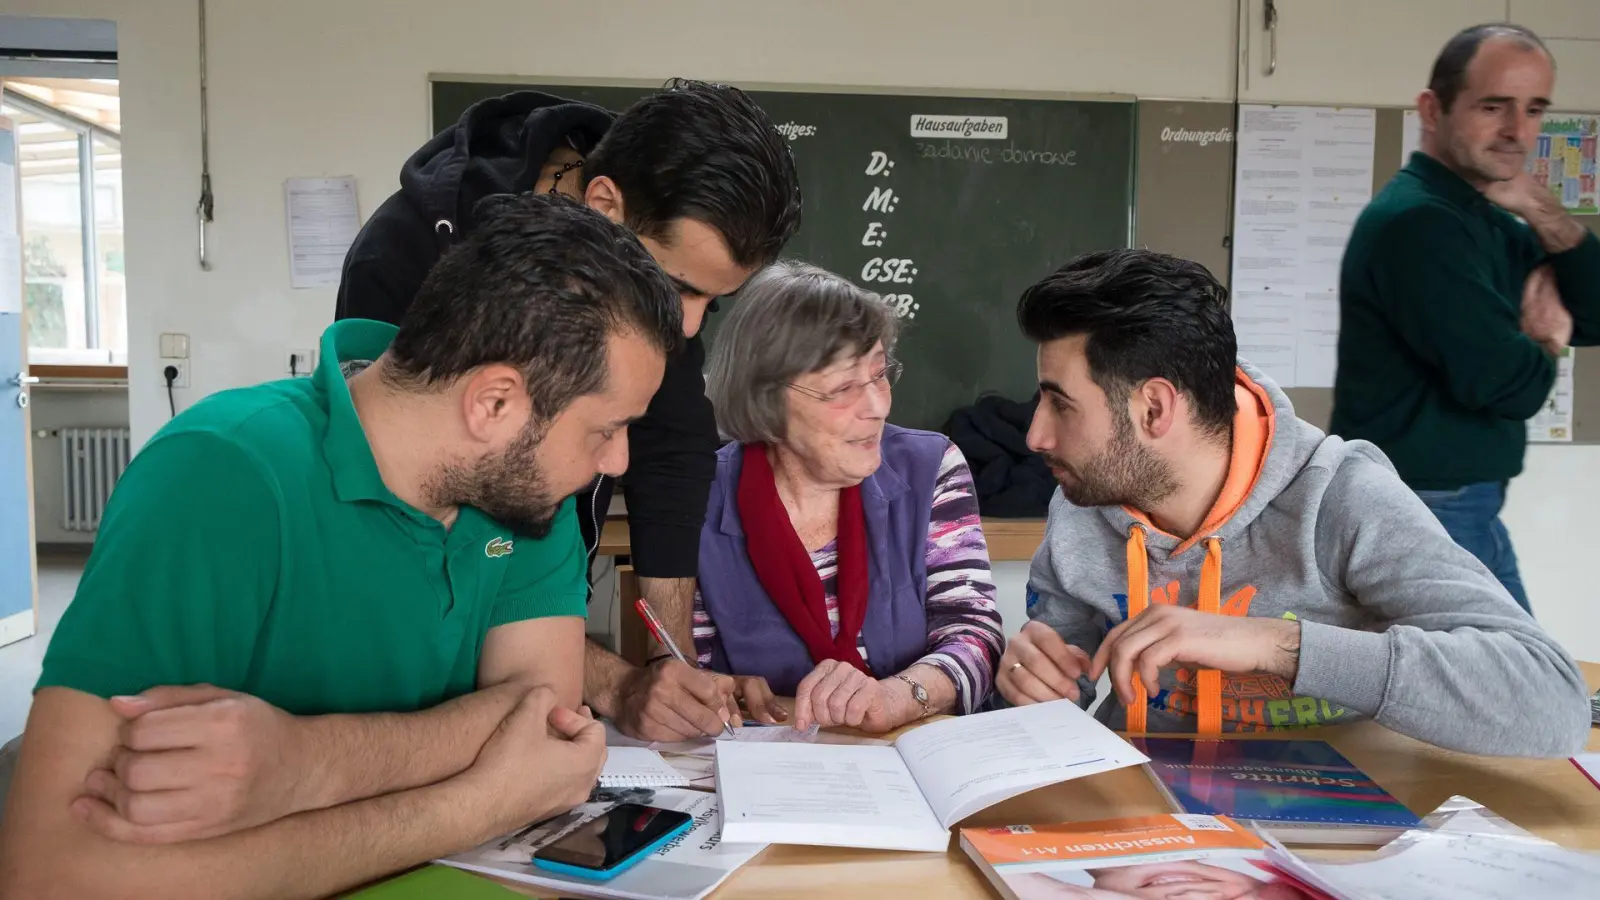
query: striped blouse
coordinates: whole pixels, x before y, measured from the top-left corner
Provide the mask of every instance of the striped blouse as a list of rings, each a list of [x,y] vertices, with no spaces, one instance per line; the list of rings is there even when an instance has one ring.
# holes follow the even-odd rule
[[[995,602],[996,593],[970,470],[960,450],[951,442],[942,458],[934,493],[926,550],[927,588],[925,606],[929,629],[928,652],[917,662],[933,666],[945,673],[956,687],[958,712],[971,713],[988,698],[1003,646],[1001,621]],[[836,541],[809,554],[823,583],[826,605],[833,635],[839,631],[839,614],[836,577],[837,561]],[[694,604],[693,631],[700,666],[709,668],[717,629],[697,591]],[[857,644],[864,660],[866,656],[865,644]]]

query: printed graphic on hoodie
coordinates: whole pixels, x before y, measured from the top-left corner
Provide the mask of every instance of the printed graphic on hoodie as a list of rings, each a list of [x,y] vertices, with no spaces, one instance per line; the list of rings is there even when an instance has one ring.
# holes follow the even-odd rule
[[[1222,689],[1222,718],[1227,731],[1260,732],[1334,724],[1350,713],[1347,709],[1317,698],[1296,696],[1289,682],[1276,675],[1258,674],[1224,675]],[[1150,708],[1187,716],[1197,715],[1196,669],[1181,667],[1175,671],[1173,686],[1164,688],[1149,698]],[[1222,615],[1247,616],[1258,591],[1254,585],[1246,585],[1222,600]],[[1194,609],[1198,594],[1186,603],[1180,601],[1180,583],[1174,580],[1163,586],[1151,586],[1150,604],[1176,605]],[[1127,618],[1128,603],[1126,593],[1112,594],[1124,622]],[[1292,620],[1298,618],[1291,612],[1285,612],[1281,617]]]

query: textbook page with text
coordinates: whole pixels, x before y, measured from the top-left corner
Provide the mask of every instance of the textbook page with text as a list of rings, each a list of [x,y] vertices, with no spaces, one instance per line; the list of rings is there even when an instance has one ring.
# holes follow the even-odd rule
[[[942,720],[911,730],[887,746],[845,746],[814,744],[720,742],[717,747],[717,778],[724,805],[726,840],[943,852],[949,847],[949,829],[963,818],[1002,801],[1034,789],[1146,762],[1145,756],[1068,699]]]

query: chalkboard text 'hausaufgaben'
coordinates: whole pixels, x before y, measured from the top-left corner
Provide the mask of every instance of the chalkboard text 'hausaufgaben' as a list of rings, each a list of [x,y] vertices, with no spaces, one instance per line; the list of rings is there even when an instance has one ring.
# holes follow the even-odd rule
[[[916,114],[911,116],[911,137],[944,137],[1003,140],[1008,136],[1008,118],[1000,116],[924,115]]]

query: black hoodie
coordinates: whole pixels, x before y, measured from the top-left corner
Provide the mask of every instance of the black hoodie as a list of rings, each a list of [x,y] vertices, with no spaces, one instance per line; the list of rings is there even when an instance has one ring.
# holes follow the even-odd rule
[[[361,229],[347,254],[337,300],[336,319],[367,318],[398,324],[431,267],[450,243],[473,228],[472,209],[485,195],[531,191],[548,156],[558,146],[571,145],[586,153],[603,135],[615,117],[601,108],[528,90],[479,102],[413,154],[401,170],[401,189],[385,201]],[[628,509],[633,566],[642,577],[684,578],[696,575],[699,537],[719,443],[712,409],[704,394],[702,341],[696,336],[668,361],[662,384],[644,415],[629,431],[630,466],[623,485]],[[579,515],[586,547],[593,558],[612,492],[611,478],[601,478],[579,496]]]

